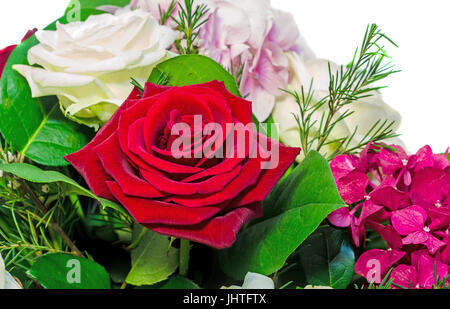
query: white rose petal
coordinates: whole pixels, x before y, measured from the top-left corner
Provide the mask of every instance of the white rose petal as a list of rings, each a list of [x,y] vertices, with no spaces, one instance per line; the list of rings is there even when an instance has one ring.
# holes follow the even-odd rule
[[[56,31],[43,31],[36,34],[40,44],[30,49],[28,56],[29,65],[38,65],[42,67],[15,65],[14,69],[26,78],[30,86],[33,97],[56,95],[59,99],[62,108],[68,116],[82,123],[95,127],[103,124],[109,120],[112,115],[128,96],[132,89],[131,78],[135,79],[142,84],[146,82],[155,65],[173,56],[168,50],[179,36],[178,32],[160,24],[150,13],[139,10],[122,9],[113,14],[92,15],[85,22],[75,22],[63,25],[58,23]]]

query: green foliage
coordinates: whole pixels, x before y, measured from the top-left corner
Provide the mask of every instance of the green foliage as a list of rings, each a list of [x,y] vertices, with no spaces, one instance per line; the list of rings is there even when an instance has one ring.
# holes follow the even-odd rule
[[[351,154],[356,153],[372,141],[378,142],[398,136],[393,131],[394,122],[390,122],[380,119],[366,132],[358,132],[358,127],[348,136],[341,137],[337,139],[331,139],[333,131],[340,122],[344,121],[353,114],[350,104],[358,104],[358,100],[370,97],[384,87],[374,85],[392,74],[399,72],[394,70],[391,62],[385,62],[388,57],[382,43],[383,39],[396,46],[375,24],[370,24],[366,31],[361,48],[357,49],[351,62],[346,68],[342,67],[336,72],[332,72],[329,64],[329,95],[317,102],[314,98],[314,92],[312,88],[312,82],[308,91],[303,88],[299,91],[292,92],[286,91],[294,97],[298,104],[300,111],[300,115],[293,115],[298,123],[302,149],[306,154],[311,150],[321,151],[326,145],[336,145],[337,151],[325,154],[329,160],[340,154]],[[357,145],[353,145],[352,141],[357,134],[363,136]],[[321,120],[313,120],[316,118]]]
[[[329,286],[335,289],[344,289],[348,287],[353,278],[354,271],[355,257],[347,230],[326,226],[322,226],[313,233],[302,245],[299,250],[299,258],[303,273],[306,277],[307,283],[314,286]]]
[[[39,258],[33,265],[28,274],[39,282],[41,286],[47,289],[110,289],[110,278],[104,267],[90,260],[69,255],[56,253],[57,254],[46,254]]]
[[[137,246],[131,251],[132,267],[126,279],[127,283],[137,286],[152,285],[167,279],[178,268],[179,254],[179,250],[172,247],[169,237],[161,235],[137,224],[133,230],[133,243]]]
[[[167,280],[154,285],[148,288],[155,289],[176,289],[191,290],[200,289],[200,288],[197,284],[185,277],[177,275],[174,275]]]
[[[332,211],[346,206],[340,197],[327,162],[319,153],[312,151],[302,163],[289,174],[286,179],[276,186],[264,203],[264,218],[257,221],[239,234],[235,243],[231,248],[219,252],[220,266],[225,273],[233,278],[242,280],[247,272],[251,271],[265,275],[270,275],[283,267],[287,259],[320,224]]]
[[[184,0],[184,6],[181,2],[178,3],[179,9],[178,17],[177,18],[170,16],[177,24],[179,29],[184,35],[184,43],[178,43],[178,49],[180,54],[191,54],[196,53],[194,46],[195,41],[198,37],[201,27],[209,20],[205,17],[209,11],[206,4],[194,5],[194,0]],[[172,1],[171,7],[173,7],[173,3]]]
[[[183,55],[165,61],[156,66],[150,76],[149,81],[156,84],[161,84],[161,77],[165,75],[167,79],[165,84],[169,86],[182,86],[200,84],[209,82],[215,80],[224,82],[227,89],[236,96],[240,96],[239,90],[233,77],[219,64],[210,58],[199,55]]]
[[[2,75],[0,82],[0,132],[7,142],[23,157],[27,157],[40,164],[51,166],[63,166],[68,164],[62,157],[78,150],[88,143],[93,135],[92,131],[65,118],[59,108],[57,98],[53,96],[38,98],[32,98],[30,89],[26,79],[13,69],[12,65],[21,64],[29,65],[27,55],[30,48],[38,44],[36,37],[32,36],[31,38],[20,44],[15,48],[9,58]],[[101,13],[95,10],[82,10],[79,17],[84,21],[89,15]],[[49,30],[55,30],[56,21],[44,29]],[[66,16],[57,20],[61,23],[67,23]]]
[[[160,22],[161,25],[165,25],[168,20],[171,19],[174,12],[177,7],[177,2],[176,0],[172,0],[167,10],[163,11],[160,5],[158,5],[159,10]]]
[[[75,194],[85,196],[97,200],[106,208],[111,208],[123,212],[122,208],[114,202],[98,197],[89,190],[86,189],[72,179],[65,175],[56,171],[51,170],[45,171],[35,166],[24,163],[13,163],[9,164],[0,164],[0,170],[4,172],[12,174],[22,179],[35,183],[49,184],[50,183],[61,183],[61,194],[68,195]]]

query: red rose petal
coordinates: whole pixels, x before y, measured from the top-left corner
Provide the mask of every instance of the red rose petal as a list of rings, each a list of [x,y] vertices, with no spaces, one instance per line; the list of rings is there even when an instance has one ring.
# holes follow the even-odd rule
[[[131,165],[127,162],[126,157],[121,150],[118,140],[117,135],[113,134],[105,141],[101,144],[93,148],[93,150],[97,155],[106,171],[119,185],[124,193],[124,194],[148,198],[160,198],[165,196],[165,194],[159,191],[149,183],[138,177],[139,175],[133,169]]]
[[[224,202],[224,201],[236,198],[239,194],[255,184],[256,184],[261,173],[260,167],[261,161],[257,159],[250,159],[243,165],[241,173],[221,191],[211,195],[172,196],[166,199],[167,202],[172,202],[190,207],[198,207],[204,205],[212,205]]]
[[[160,94],[166,91],[174,88],[174,87],[159,85],[148,82],[144,84],[146,85],[145,86],[144,89],[143,98],[145,98]]]
[[[263,201],[267,196],[271,190],[278,182],[283,176],[292,163],[300,153],[301,149],[297,148],[287,147],[278,143],[274,142],[274,147],[278,147],[279,151],[279,158],[277,166],[273,168],[269,169],[262,170],[261,173],[262,173],[258,180],[256,185],[247,192],[240,202],[240,205],[244,205],[249,204],[255,202]],[[264,143],[268,138],[260,134],[259,136],[260,141]],[[260,166],[261,169],[261,164],[265,164],[261,161]]]
[[[261,203],[255,203],[255,204],[236,209],[220,217],[216,217],[209,221],[201,224],[188,226],[176,226],[150,225],[144,225],[154,231],[162,234],[190,240],[210,246],[219,249],[224,249],[230,247],[234,243],[237,234],[244,224],[250,220],[252,220],[262,216],[262,208]]]
[[[135,197],[124,195],[122,189],[117,183],[108,181],[107,183],[108,187],[117,199],[128,211],[138,223],[143,224],[185,225],[195,225],[210,219],[226,208],[228,201],[219,205],[195,208],[191,208],[175,204],[151,199]]]
[[[233,116],[241,123],[245,125],[253,122],[252,115],[252,102],[246,100],[234,95],[228,91],[225,86],[224,82],[212,81],[206,84],[198,85],[200,86],[210,88],[219,91],[226,99],[230,107],[233,112]]]
[[[145,123],[142,121],[137,121],[134,123],[129,125],[129,130],[130,134],[129,135],[130,139],[126,141],[127,143],[127,148],[130,152],[132,161],[135,162],[137,157],[137,164],[141,169],[152,170],[155,168],[170,174],[193,174],[198,173],[204,170],[201,168],[174,163],[157,157],[147,151],[144,144],[144,134],[142,126]],[[122,148],[123,150],[123,144],[121,144]],[[139,164],[140,161],[143,164]]]
[[[228,173],[221,174],[200,182],[192,183],[185,183],[172,180],[154,171],[141,170],[142,177],[160,191],[176,195],[193,195],[198,194],[203,195],[212,194],[221,191],[240,174],[242,167],[238,165],[235,169]]]
[[[0,78],[2,75],[2,73],[6,64],[8,60],[10,55],[16,46],[17,45],[12,45],[14,46],[9,46],[1,50],[0,51]]]
[[[119,121],[120,110],[127,107],[126,101],[117,112],[113,116],[99,131],[90,143],[80,150],[79,151],[64,157],[83,177],[93,192],[95,194],[101,197],[114,200],[114,197],[109,190],[105,182],[112,179],[103,167],[102,163],[93,150],[93,148],[102,143],[112,135],[117,129]]]
[[[214,122],[214,116],[209,106],[208,102],[202,100],[197,96],[188,91],[188,88],[177,88],[173,90],[165,92],[165,95],[163,96],[148,109],[145,119],[144,128],[144,140],[147,151],[151,151],[152,147],[158,140],[162,130],[170,119],[170,112],[173,110],[177,110],[181,115],[196,115],[201,116],[204,123]]]

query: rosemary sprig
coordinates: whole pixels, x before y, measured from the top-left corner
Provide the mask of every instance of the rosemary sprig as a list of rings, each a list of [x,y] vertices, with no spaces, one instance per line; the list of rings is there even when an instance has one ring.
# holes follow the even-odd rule
[[[165,25],[168,20],[172,17],[174,12],[176,8],[177,3],[176,0],[172,0],[167,10],[165,11],[164,12],[159,4],[158,6],[160,18],[160,23],[161,25]]]
[[[131,76],[131,81],[130,83],[139,90],[139,93],[140,91],[143,95],[144,92],[144,88],[137,80],[132,77]]]
[[[246,64],[242,59],[242,56],[239,56],[238,59],[233,62],[233,60],[231,61],[230,66],[229,68],[226,68],[229,73],[234,77],[238,86],[240,86],[242,82],[242,79]]]
[[[184,41],[177,45],[178,49],[181,54],[191,54],[196,53],[196,49],[194,47],[195,41],[198,37],[201,27],[209,20],[205,17],[209,11],[209,10],[205,4],[199,5],[194,5],[194,0],[184,0],[184,5],[181,3],[179,3],[179,10],[177,18],[171,16],[178,26],[178,28],[184,35]]]
[[[353,114],[349,107],[352,103],[356,105],[358,100],[370,97],[377,91],[386,87],[374,85],[380,81],[397,72],[390,61],[385,62],[389,57],[381,43],[384,39],[394,46],[398,46],[382,32],[376,24],[370,24],[367,29],[361,47],[356,50],[352,60],[346,67],[342,66],[336,72],[332,72],[331,65],[328,66],[330,80],[329,85],[329,95],[317,102],[314,99],[313,80],[307,92],[302,86],[301,93],[285,91],[294,97],[300,108],[300,115],[294,115],[300,131],[301,146],[306,156],[310,150],[322,151],[325,146],[336,145],[336,151],[332,153],[327,153],[326,157],[330,160],[340,154],[346,154],[358,152],[371,142],[377,142],[398,136],[392,130],[394,123],[379,119],[356,145],[352,143],[357,133],[358,127],[348,136],[336,139],[331,138],[336,127],[340,122],[345,120]]]

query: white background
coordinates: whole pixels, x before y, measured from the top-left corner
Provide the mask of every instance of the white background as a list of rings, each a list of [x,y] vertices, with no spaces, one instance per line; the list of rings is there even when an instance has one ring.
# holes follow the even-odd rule
[[[403,115],[402,138],[411,152],[426,144],[431,145],[436,152],[443,152],[450,144],[449,134],[450,98],[450,1],[446,0],[315,0],[272,0],[273,6],[289,11],[294,15],[302,33],[317,56],[343,64],[349,63],[355,48],[360,45],[367,24],[374,22],[399,45],[399,49],[389,47],[389,52],[401,72],[386,81],[389,86],[383,93],[386,101]],[[16,0],[0,2],[0,48],[18,42],[29,28],[42,28],[62,15],[69,0]]]

